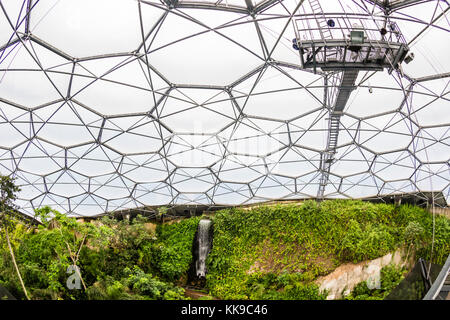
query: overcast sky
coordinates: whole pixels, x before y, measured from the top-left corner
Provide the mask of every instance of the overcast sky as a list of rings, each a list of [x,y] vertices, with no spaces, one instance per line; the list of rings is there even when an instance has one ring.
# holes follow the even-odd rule
[[[244,0],[221,1],[222,10],[182,8],[170,10],[160,1],[146,1],[140,5],[134,0],[67,0],[34,2],[27,26],[26,1],[2,0],[0,17],[0,173],[17,175],[22,190],[19,203],[27,213],[46,203],[61,211],[87,215],[123,208],[171,203],[238,204],[268,199],[313,197],[317,195],[321,154],[326,149],[328,130],[328,112],[323,107],[323,76],[301,68],[299,53],[291,46],[297,30],[311,21],[311,8],[306,0],[289,20],[299,1],[286,0],[252,16],[228,10],[232,5],[247,9]],[[450,191],[449,78],[421,81],[412,86],[410,80],[449,72],[449,23],[446,1],[431,1],[393,12],[390,21],[396,22],[414,57],[413,62],[401,64],[401,72],[360,72],[342,118],[336,157],[325,193],[329,197],[364,197],[421,190],[442,191],[448,201]],[[367,1],[343,1],[321,1],[323,12],[336,21],[345,21],[341,13],[370,14],[364,27],[378,27],[383,13]],[[340,30],[333,29],[333,38],[339,38]],[[368,37],[380,37],[374,30]],[[266,64],[268,54],[273,65]],[[32,39],[24,37],[27,30]]]

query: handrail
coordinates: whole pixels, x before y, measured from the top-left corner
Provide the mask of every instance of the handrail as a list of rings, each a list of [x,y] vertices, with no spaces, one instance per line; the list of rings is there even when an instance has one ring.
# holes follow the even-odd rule
[[[445,281],[450,271],[450,255],[449,255],[444,265],[436,279],[433,283],[431,287],[426,294],[423,299],[424,300],[435,300],[437,296],[440,292]]]

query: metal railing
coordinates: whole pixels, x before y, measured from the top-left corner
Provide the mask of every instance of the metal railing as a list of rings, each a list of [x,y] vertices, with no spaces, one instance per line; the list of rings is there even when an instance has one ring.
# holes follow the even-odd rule
[[[449,255],[446,261],[439,274],[426,294],[423,299],[424,300],[435,300],[438,296],[441,291],[443,291],[444,284],[450,272],[450,255]],[[446,288],[445,292],[449,292],[448,288]]]
[[[371,43],[383,42],[405,44],[407,43],[396,22],[390,21],[383,17],[379,17],[361,14],[329,13],[323,13],[321,17],[327,20],[328,25],[327,29],[331,33],[331,38],[335,40],[340,40],[350,44],[350,31],[355,30],[362,30],[365,34],[365,40]],[[320,40],[327,41],[330,37],[324,37],[321,31],[323,27],[317,17],[317,13],[300,15],[294,21],[296,28],[296,35],[300,45],[305,42],[316,41]]]

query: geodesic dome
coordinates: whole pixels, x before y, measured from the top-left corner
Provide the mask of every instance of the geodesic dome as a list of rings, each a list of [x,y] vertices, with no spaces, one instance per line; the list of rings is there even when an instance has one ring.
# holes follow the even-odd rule
[[[21,189],[18,204],[23,211],[32,215],[33,209],[47,204],[61,212],[87,216],[104,212],[151,205],[181,204],[236,205],[274,199],[323,198],[365,198],[412,192],[439,192],[447,203],[450,191],[449,32],[448,1],[375,1],[221,0],[217,1],[185,0],[138,1],[128,0],[59,0],[2,0],[0,16],[0,174],[15,176]],[[351,85],[345,84],[342,70],[317,66],[312,68],[303,63],[299,46],[309,35],[318,34],[325,44],[349,17],[360,19],[363,30],[366,20],[373,26],[365,31],[372,48],[353,71]],[[383,57],[392,68],[370,69],[365,63],[383,38],[376,28],[399,34],[409,55],[398,61]],[[333,118],[340,92],[346,93],[339,116]],[[345,39],[340,49],[347,50],[349,40]]]

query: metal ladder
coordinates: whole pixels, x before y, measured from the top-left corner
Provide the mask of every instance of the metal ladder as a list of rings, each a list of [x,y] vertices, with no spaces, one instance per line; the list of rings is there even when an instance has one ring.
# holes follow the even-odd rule
[[[333,107],[330,111],[328,122],[328,133],[327,146],[321,157],[320,172],[322,173],[320,178],[317,199],[323,199],[326,186],[329,181],[329,175],[331,166],[334,160],[338,139],[340,123],[340,118],[343,110],[348,100],[358,74],[358,70],[351,70],[343,72],[338,92],[337,92],[334,100]],[[309,0],[310,5],[323,42],[326,44],[327,40],[332,40],[333,37],[322,8],[320,4],[319,0]],[[328,51],[326,55],[325,59],[336,55],[337,51]]]
[[[332,35],[328,25],[327,20],[323,12],[323,10],[318,0],[309,0],[310,5],[314,15],[314,18],[319,28],[319,31],[323,40],[326,44],[326,40],[328,40],[332,39]]]
[[[320,170],[322,173],[319,183],[319,187],[317,197],[320,200],[322,200],[324,196],[325,188],[328,183],[331,166],[333,162],[337,144],[339,132],[340,122],[340,115],[335,114],[331,113],[329,118],[328,125],[328,134],[327,147],[324,153],[322,153]]]
[[[328,25],[327,19],[324,14],[323,10],[320,4],[319,0],[309,0],[310,5],[313,12],[314,18],[318,27],[319,27],[319,32],[324,43],[327,44],[327,40],[332,40],[333,38],[330,28]],[[330,50],[326,51],[324,58],[326,61],[329,58],[336,58],[337,54],[337,49],[333,49],[335,50]]]
[[[331,114],[330,118],[329,119],[329,130],[328,141],[327,146],[328,152],[334,152],[336,148],[338,139],[340,120],[341,115]]]
[[[330,110],[328,121],[328,136],[326,149],[322,154],[321,159],[320,170],[322,173],[319,183],[319,187],[317,197],[321,201],[324,197],[325,188],[328,183],[330,170],[332,164],[334,160],[334,156],[336,152],[337,143],[339,134],[340,120],[342,113],[349,99],[351,93],[355,87],[355,82],[359,72],[358,70],[346,70],[342,73],[342,77],[340,82],[338,91],[334,100],[334,104],[332,110]],[[324,85],[326,86],[325,90],[328,90],[328,82]]]

